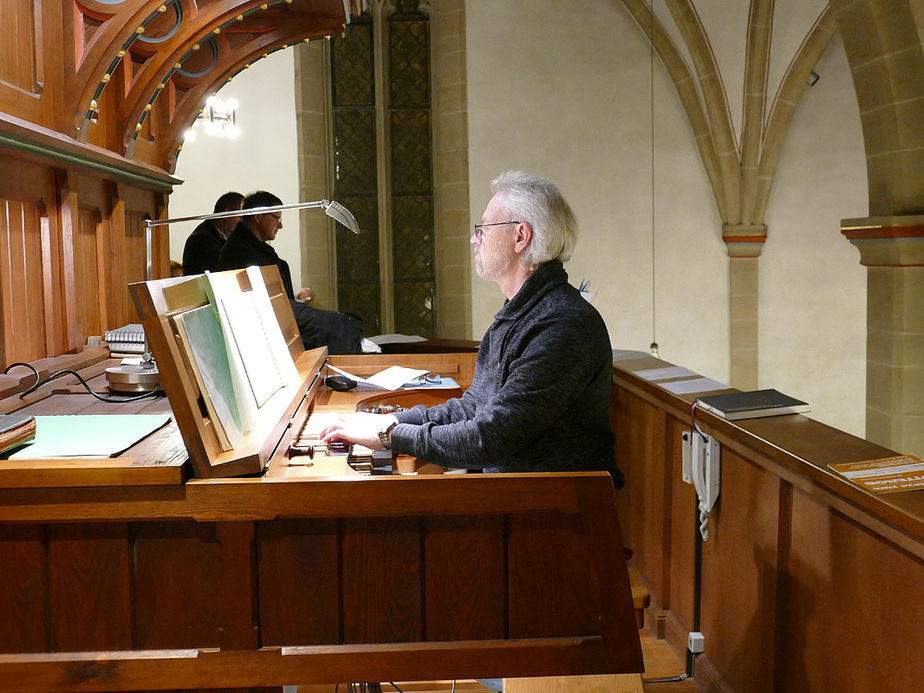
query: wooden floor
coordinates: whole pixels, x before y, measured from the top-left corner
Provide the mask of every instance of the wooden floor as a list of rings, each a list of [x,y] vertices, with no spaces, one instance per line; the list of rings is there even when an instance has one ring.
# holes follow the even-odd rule
[[[643,675],[643,688],[646,693],[697,693],[702,690],[692,679],[685,680],[681,682],[644,683],[647,680],[677,677],[683,675],[685,666],[665,640],[657,640],[648,630],[641,630],[641,641],[646,671]]]
[[[698,693],[702,690],[692,679],[679,682],[658,682],[644,683],[649,680],[671,678],[681,676],[684,672],[684,664],[665,641],[656,639],[648,630],[641,630],[641,641],[646,671],[643,676],[643,693]],[[382,693],[389,693],[399,690],[408,693],[450,693],[453,689],[453,681],[429,681],[427,682],[400,682],[396,684],[382,683]],[[489,690],[472,680],[460,680],[455,682],[455,693],[485,693]],[[307,687],[303,686],[298,688],[298,693],[334,693],[333,687]],[[340,685],[338,693],[348,693],[348,686]]]

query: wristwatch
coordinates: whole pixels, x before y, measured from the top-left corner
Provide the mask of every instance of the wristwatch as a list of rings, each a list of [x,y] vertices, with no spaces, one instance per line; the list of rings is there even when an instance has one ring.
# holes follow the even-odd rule
[[[397,425],[398,421],[393,421],[385,428],[377,432],[379,439],[382,444],[384,449],[389,450],[391,449],[391,440],[390,435],[393,428]]]

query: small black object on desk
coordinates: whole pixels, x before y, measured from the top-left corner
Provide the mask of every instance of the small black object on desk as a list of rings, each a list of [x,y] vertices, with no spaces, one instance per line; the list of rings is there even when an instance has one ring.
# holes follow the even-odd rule
[[[326,386],[335,391],[346,391],[357,387],[357,382],[343,375],[336,374],[327,376],[324,382]]]

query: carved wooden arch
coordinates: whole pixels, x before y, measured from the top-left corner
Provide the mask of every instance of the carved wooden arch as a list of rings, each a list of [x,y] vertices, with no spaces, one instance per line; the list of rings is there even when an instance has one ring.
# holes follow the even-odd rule
[[[326,12],[324,4],[315,1],[311,3],[286,2],[282,0],[275,4],[259,3],[246,14],[239,7],[237,12],[219,14],[208,23],[196,23],[189,31],[183,30],[157,57],[158,70],[155,66],[133,87],[126,101],[126,113],[120,114],[119,126],[127,152],[131,153],[131,142],[150,109],[144,110],[157,101],[167,115],[156,145],[160,161],[170,161],[172,167],[185,130],[196,116],[209,94],[250,64],[274,51],[307,38],[316,38],[342,32],[346,18],[333,12]],[[343,6],[342,0],[327,0],[327,10]],[[361,2],[356,2],[355,12],[362,12]]]
[[[146,106],[155,104],[164,90],[176,86],[178,74],[182,75],[190,62],[197,63],[204,47],[207,52],[214,50],[216,58],[201,77],[211,78],[219,52],[232,54],[236,52],[236,42],[225,40],[230,31],[258,33],[266,20],[263,14],[272,13],[278,7],[290,7],[293,3],[282,0],[250,0],[246,2],[231,0],[216,0],[199,10],[193,0],[178,0],[183,12],[178,27],[160,43],[142,42],[132,47],[132,65],[125,75],[126,95],[117,108],[117,129],[125,146],[133,139],[138,124],[146,119]],[[168,120],[174,120],[171,112]],[[134,69],[137,63],[141,68]]]
[[[201,107],[206,95],[258,57],[305,38],[340,33],[350,14],[360,14],[365,7],[364,0],[133,0],[73,0],[75,69],[66,94],[66,111],[75,114],[72,134],[85,141],[104,93],[115,120],[108,127],[115,141],[121,144],[127,157],[133,155],[135,141],[147,117],[157,108],[160,127],[150,143],[153,148],[152,162],[164,168],[172,167],[183,131]],[[211,55],[204,67],[200,52],[204,45]]]
[[[106,88],[112,75],[138,34],[138,29],[148,26],[161,13],[159,8],[173,4],[174,0],[77,0],[73,3],[74,41],[74,57],[75,73],[66,77],[68,111],[74,114],[74,128],[79,131],[95,110],[96,102]]]
[[[292,30],[288,26],[286,31],[260,37],[248,43],[249,52],[236,51],[232,59],[221,61],[215,68],[215,78],[201,79],[194,84],[177,100],[173,113],[169,135],[162,136],[162,142],[165,146],[164,157],[169,163],[169,171],[175,167],[176,157],[181,148],[185,132],[201,109],[208,96],[229,81],[237,74],[259,60],[266,57],[271,53],[311,37],[304,37],[304,30]]]

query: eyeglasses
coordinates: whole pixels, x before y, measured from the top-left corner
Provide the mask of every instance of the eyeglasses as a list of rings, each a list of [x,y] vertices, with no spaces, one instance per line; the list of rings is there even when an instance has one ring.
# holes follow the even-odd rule
[[[502,225],[519,224],[523,222],[517,221],[506,221],[504,222],[498,222],[482,224],[475,224],[473,227],[474,231],[473,232],[472,237],[479,241],[483,240],[484,228]]]

